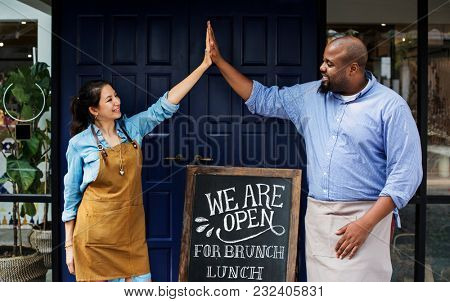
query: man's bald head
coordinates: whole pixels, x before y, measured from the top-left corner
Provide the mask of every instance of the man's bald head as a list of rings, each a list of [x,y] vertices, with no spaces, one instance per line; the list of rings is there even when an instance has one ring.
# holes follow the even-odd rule
[[[366,82],[365,73],[365,68],[368,56],[367,49],[360,39],[350,36],[344,36],[331,41],[325,49],[323,57],[323,62],[320,68],[322,76],[322,80],[320,88],[320,92],[325,92],[330,91],[339,93],[343,95],[351,95],[363,88]]]
[[[355,37],[351,36],[343,36],[330,41],[327,47],[337,48],[343,50],[342,59],[345,64],[350,64],[355,62],[364,70],[367,62],[368,56],[367,49],[363,42],[359,39]]]

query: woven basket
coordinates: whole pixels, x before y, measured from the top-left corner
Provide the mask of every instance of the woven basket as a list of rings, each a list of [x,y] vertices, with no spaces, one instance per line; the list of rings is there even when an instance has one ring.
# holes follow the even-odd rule
[[[29,241],[31,246],[37,250],[43,255],[44,259],[44,264],[47,269],[51,269],[52,267],[51,259],[52,247],[52,231],[45,231],[37,230],[33,229],[29,236]]]
[[[22,250],[34,251],[31,255],[21,256],[6,258],[0,258],[0,281],[5,282],[15,282],[38,281],[45,281],[46,277],[47,269],[44,264],[43,255],[36,250],[24,247],[23,246]],[[0,246],[0,250],[12,249],[12,246]]]

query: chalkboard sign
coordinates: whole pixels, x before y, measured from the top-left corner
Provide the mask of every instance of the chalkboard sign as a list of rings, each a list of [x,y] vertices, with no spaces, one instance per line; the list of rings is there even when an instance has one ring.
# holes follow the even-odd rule
[[[295,281],[300,200],[301,170],[203,166],[187,166],[187,175],[179,276],[179,281],[209,281],[213,282],[232,281]]]

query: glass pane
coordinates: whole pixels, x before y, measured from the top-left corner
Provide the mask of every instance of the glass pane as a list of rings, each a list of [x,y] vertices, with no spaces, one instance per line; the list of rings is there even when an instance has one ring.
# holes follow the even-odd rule
[[[374,1],[328,0],[327,5],[327,35],[329,40],[341,35],[352,35],[361,39],[368,48],[369,56],[366,68],[374,74],[379,82],[394,90],[408,102],[414,117],[417,121],[417,27],[415,22],[417,14],[416,1],[403,0],[392,2],[381,1],[381,2]]]
[[[450,240],[449,242],[450,234],[450,205],[427,205],[427,224],[426,231],[427,229],[426,244],[426,260],[425,281],[450,281]]]
[[[20,277],[27,279],[30,278],[29,274],[35,277],[34,281],[52,281],[51,253],[52,249],[52,237],[51,222],[46,222],[44,229],[45,214],[46,212],[49,221],[51,217],[51,204],[46,205],[41,203],[31,204],[3,202],[0,203],[0,258],[10,258],[14,251],[16,256],[27,256],[30,260]],[[11,281],[18,276],[12,275],[2,273],[0,275],[0,281]],[[14,206],[18,209],[17,213],[14,217]],[[18,261],[14,266],[21,265],[22,261]],[[22,245],[22,251],[19,249]],[[40,252],[39,256],[36,251]]]
[[[393,269],[392,281],[405,281],[409,282],[414,281],[415,233],[415,205],[410,204],[403,208],[400,212],[402,228],[400,229],[396,228],[395,230],[391,247],[391,258]]]
[[[428,194],[437,195],[450,195],[450,84],[450,43],[450,2],[443,0],[429,0],[429,4],[428,47],[428,98],[429,102],[428,113],[428,137],[427,160],[427,190]]]
[[[18,1],[0,5],[3,20],[0,20],[0,141],[1,152],[0,157],[0,194],[50,194],[51,183],[50,172],[50,142],[51,132],[50,123],[51,97],[50,76],[49,69],[51,54],[51,15],[27,5]],[[22,15],[17,12],[26,12],[27,17],[31,20],[24,20]]]
[[[51,89],[50,84],[51,46],[52,32],[51,1],[26,4],[20,1],[0,1],[0,150],[0,195],[23,194],[50,194],[50,155],[50,142],[51,134],[50,121]],[[0,202],[0,260],[2,267],[0,274],[0,281],[28,280],[33,281],[52,281],[51,263],[52,233],[51,222],[44,219],[44,216],[51,218],[51,204]],[[16,269],[7,269],[6,263],[13,265]],[[22,269],[16,270],[21,265],[25,265]]]

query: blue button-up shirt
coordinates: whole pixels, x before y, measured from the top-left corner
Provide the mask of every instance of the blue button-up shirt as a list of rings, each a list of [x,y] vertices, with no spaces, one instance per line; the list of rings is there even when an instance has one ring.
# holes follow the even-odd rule
[[[66,155],[68,166],[68,171],[64,178],[64,210],[62,214],[62,221],[65,222],[74,219],[77,213],[78,207],[82,199],[83,194],[88,184],[94,181],[98,175],[100,163],[99,158],[99,153],[96,141],[89,127],[87,129],[70,138]],[[178,110],[179,106],[171,103],[167,100],[167,91],[159,100],[145,111],[128,118],[124,115],[123,119],[126,129],[131,138],[141,145],[143,137],[147,134],[163,121],[171,116]],[[94,129],[98,135],[100,143],[106,148],[109,148],[108,144],[102,135],[101,131],[94,124]],[[127,139],[126,136],[116,122],[116,128],[119,136],[124,143]]]
[[[367,71],[368,85],[352,100],[346,101],[338,94],[331,92],[325,94],[318,92],[320,80],[290,87],[266,87],[256,81],[253,82],[253,90],[246,104],[252,113],[291,120],[305,140],[307,159],[307,176],[310,196],[319,200],[332,201],[377,200],[379,196],[390,196],[398,209],[403,208],[414,195],[422,179],[421,152],[420,139],[416,125],[406,101],[392,90],[380,84],[372,74]]]

